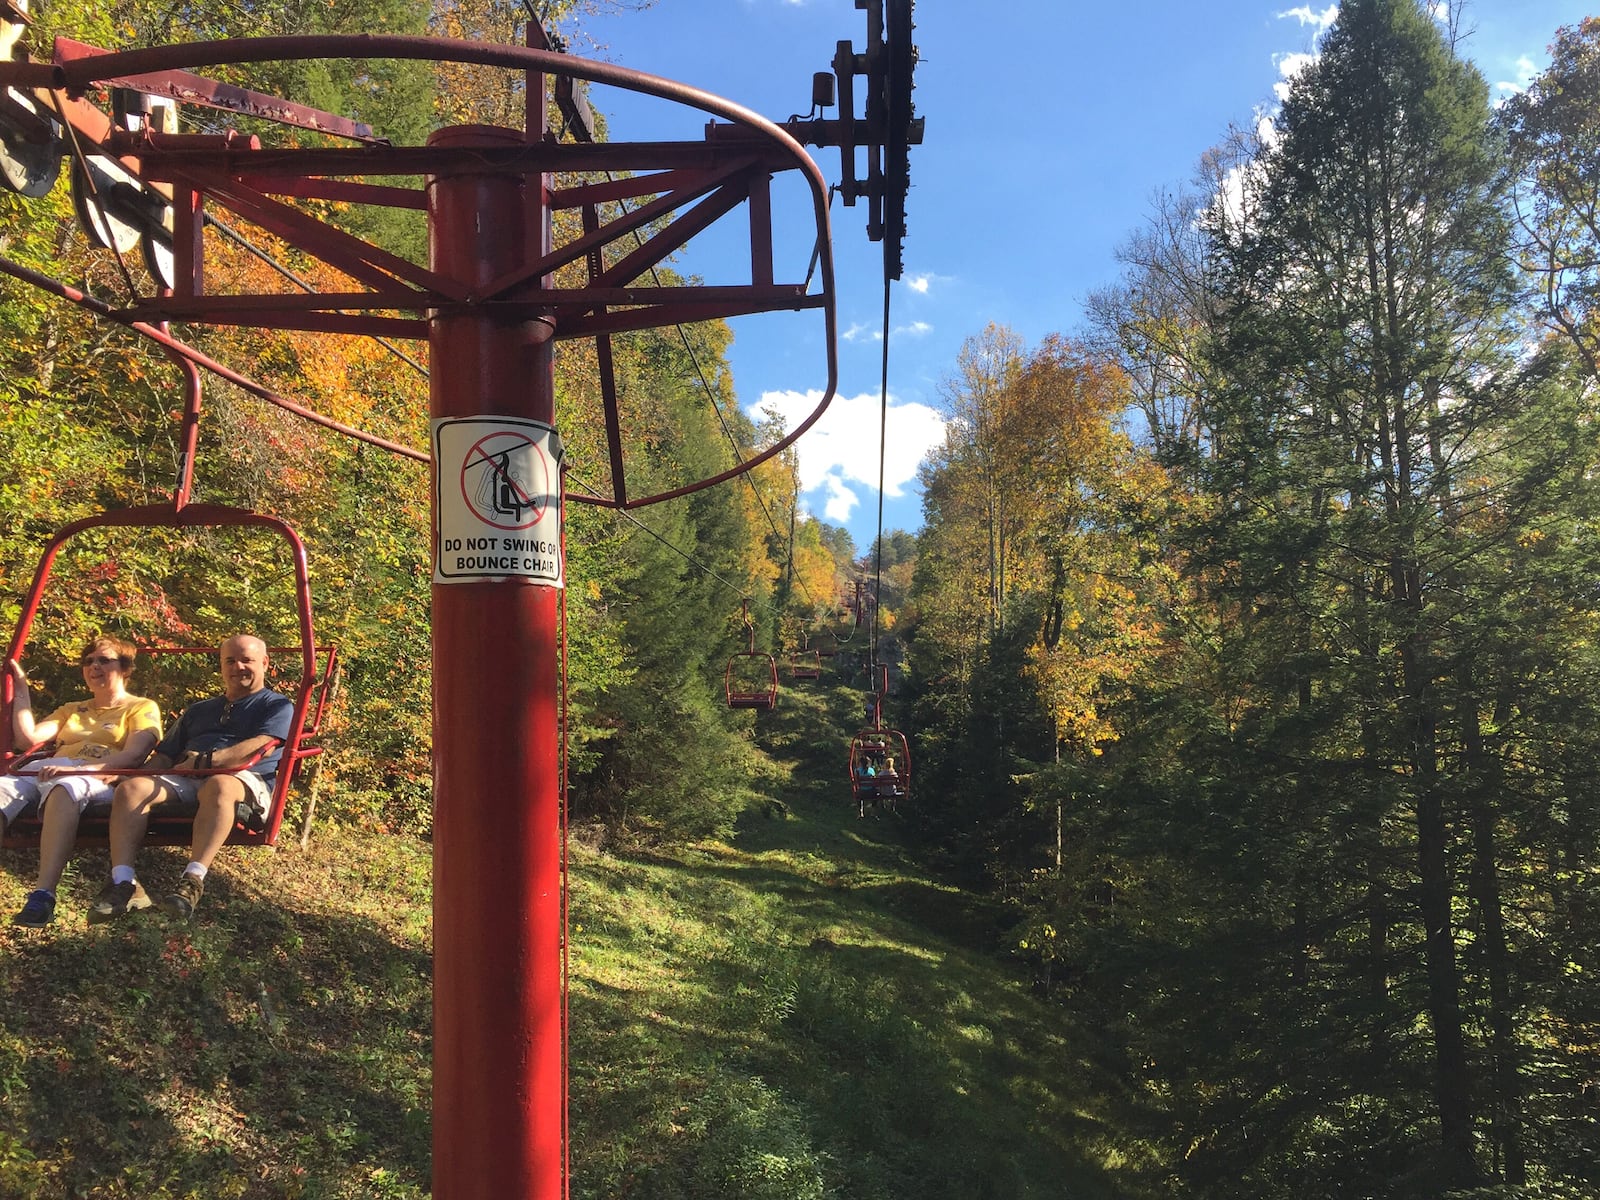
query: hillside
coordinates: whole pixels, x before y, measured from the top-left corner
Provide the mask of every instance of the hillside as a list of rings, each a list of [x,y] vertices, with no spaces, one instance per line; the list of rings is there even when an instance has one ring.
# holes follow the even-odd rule
[[[896,818],[857,819],[842,785],[843,725],[857,695],[843,687],[826,696],[790,693],[764,728],[789,782],[730,837],[669,852],[614,849],[573,841],[573,1194],[579,1197],[996,1198],[1134,1196],[1131,1109],[1114,1102],[1093,1032],[1077,1030],[986,951],[998,915],[919,869],[901,844]],[[307,852],[288,842],[276,854],[228,852],[191,932],[150,917],[89,931],[79,917],[105,866],[103,851],[85,854],[63,890],[63,918],[40,936],[4,928],[6,970],[0,978],[0,1195],[7,1197],[413,1197],[428,1194],[429,846],[413,840],[323,827]],[[28,854],[7,851],[0,901],[14,910],[32,877]],[[148,851],[142,874],[159,882],[182,867],[178,851]]]

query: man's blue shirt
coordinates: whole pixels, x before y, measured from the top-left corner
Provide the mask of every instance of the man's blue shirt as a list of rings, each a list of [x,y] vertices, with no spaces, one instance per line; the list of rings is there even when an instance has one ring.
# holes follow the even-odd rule
[[[187,753],[220,749],[260,736],[286,741],[292,727],[294,704],[286,697],[269,689],[262,689],[235,701],[219,696],[197,702],[188,707],[155,749],[173,762]],[[276,773],[281,756],[280,745],[249,770],[269,782]]]

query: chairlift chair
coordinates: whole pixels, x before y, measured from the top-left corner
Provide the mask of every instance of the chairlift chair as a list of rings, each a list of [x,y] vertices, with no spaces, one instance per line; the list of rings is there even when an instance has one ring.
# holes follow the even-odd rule
[[[817,650],[808,650],[803,647],[790,659],[789,670],[791,679],[798,681],[813,681],[821,678],[821,653]]]
[[[303,542],[285,521],[246,510],[220,505],[166,503],[100,513],[72,523],[60,530],[44,550],[7,653],[11,659],[20,661],[59,551],[72,539],[88,531],[102,529],[255,527],[280,535],[287,544],[294,567],[298,646],[268,647],[269,658],[298,659],[301,673],[296,681],[289,670],[274,671],[279,678],[268,682],[294,702],[290,734],[282,746],[271,806],[260,829],[237,824],[227,840],[230,845],[271,847],[277,842],[289,790],[303,762],[322,754],[323,747],[315,743],[337,676],[337,648],[315,644],[308,572]],[[161,805],[152,810],[145,844],[188,845],[191,839],[192,812],[163,812]],[[17,753],[10,744],[13,685],[8,673],[0,681],[0,710],[5,748],[0,754],[0,772],[9,772],[40,747]],[[41,826],[37,812],[27,812],[11,823],[3,840],[7,848],[37,846]],[[107,845],[109,814],[103,807],[83,813],[76,844],[92,846]],[[140,648],[151,657],[217,655],[215,646],[157,646]],[[158,773],[145,769],[117,771],[121,775]],[[207,774],[215,771],[184,771],[167,773]]]
[[[858,804],[858,816],[864,817],[869,805],[878,805],[894,811],[899,801],[909,797],[912,772],[908,741],[901,731],[874,726],[857,732],[851,743],[848,765],[853,797]],[[892,761],[893,772],[886,771],[886,765]]]
[[[748,633],[747,650],[732,655],[728,660],[725,671],[725,687],[728,707],[732,709],[751,709],[759,711],[771,711],[776,706],[779,686],[778,664],[771,654],[755,650],[755,626],[749,612],[749,602],[747,597],[742,604],[743,623]]]
[[[725,677],[728,708],[769,711],[776,707],[779,686],[778,667],[771,655],[752,650],[733,654],[728,661]]]

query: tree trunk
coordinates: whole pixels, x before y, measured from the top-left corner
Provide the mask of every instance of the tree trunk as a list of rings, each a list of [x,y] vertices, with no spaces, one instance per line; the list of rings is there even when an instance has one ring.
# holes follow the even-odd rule
[[[1415,679],[1415,650],[1408,647],[1405,652],[1411,708],[1418,844],[1419,910],[1424,925],[1428,1011],[1434,1034],[1434,1094],[1440,1125],[1440,1163],[1443,1185],[1462,1184],[1478,1178],[1472,1138],[1471,1077],[1466,1054],[1452,922],[1447,827],[1437,769],[1437,731],[1432,708]]]
[[[1497,818],[1490,794],[1499,782],[1498,763],[1485,752],[1479,716],[1471,694],[1472,674],[1470,663],[1461,671],[1464,690],[1463,729],[1466,762],[1474,781],[1470,806],[1473,838],[1473,891],[1479,914],[1481,943],[1489,979],[1493,1096],[1490,1106],[1495,1140],[1500,1152],[1503,1182],[1517,1187],[1527,1184],[1526,1154],[1522,1141],[1522,1099],[1514,1023],[1509,954],[1497,863],[1496,840]]]

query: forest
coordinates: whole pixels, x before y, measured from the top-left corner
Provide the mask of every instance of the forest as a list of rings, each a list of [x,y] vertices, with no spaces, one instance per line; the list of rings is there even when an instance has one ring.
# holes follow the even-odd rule
[[[1600,20],[1556,34],[1551,66],[1530,90],[1495,111],[1482,78],[1420,4],[1347,2],[1268,134],[1229,139],[1122,246],[1123,278],[1094,297],[1085,334],[1029,348],[995,327],[971,338],[949,386],[953,436],[926,472],[925,518],[903,637],[925,771],[918,812],[930,840],[1024,912],[1015,943],[1045,985],[1101,1012],[1141,1082],[1171,1105],[1170,1162],[1195,1195],[1236,1195],[1593,1194],[1595,1171],[1594,757],[1596,136],[1600,134]],[[988,570],[976,579],[947,568],[971,545],[986,546]]]
[[[1551,32],[1550,64],[1526,91],[1498,106],[1454,36],[1419,0],[1348,0],[1271,125],[1225,135],[1121,243],[1121,276],[1091,296],[1081,326],[1029,345],[1003,324],[975,328],[943,383],[947,438],[922,466],[923,526],[863,546],[803,509],[792,451],[734,482],[629,517],[579,503],[567,506],[569,821],[620,863],[728,839],[754,813],[782,821],[782,737],[724,698],[724,663],[750,640],[785,661],[826,647],[842,682],[868,693],[862,653],[891,665],[890,712],[913,746],[914,792],[893,819],[904,853],[991,914],[980,947],[995,969],[1071,1029],[1092,1029],[1108,1090],[1139,1099],[1138,1158],[1119,1194],[1229,1198],[1584,1197],[1600,1193],[1600,827],[1594,806],[1600,745],[1600,17]],[[431,830],[429,536],[426,466],[309,425],[221,380],[207,380],[195,495],[290,519],[309,547],[319,638],[338,645],[344,674],[313,785],[319,824],[425,844]],[[0,626],[13,624],[45,540],[79,516],[169,498],[181,469],[179,373],[134,334],[6,277],[0,286]],[[282,568],[210,533],[97,542],[65,566],[28,647],[30,672],[59,688],[83,638],[101,629],[145,643],[210,644],[239,627],[273,638],[289,587]],[[777,417],[742,407],[719,321],[617,338],[620,426],[651,491],[714,474],[782,437]],[[525,10],[496,1],[353,0],[272,6],[57,0],[32,14],[35,54],[57,33],[112,49],[203,37],[379,30],[518,41]],[[205,352],[313,408],[407,446],[427,443],[427,346],[307,333],[189,330]],[[250,85],[405,133],[458,121],[517,124],[522,98],[469,68],[396,63],[255,65]],[[113,299],[144,269],[88,245],[63,185],[41,199],[0,191],[0,257]],[[207,270],[264,288],[346,289],[264,231],[210,227]],[[579,488],[606,452],[593,353],[571,343],[557,358],[558,416]],[[352,209],[335,217],[397,253],[417,253],[421,218]],[[544,21],[581,30],[592,0],[545,4]],[[792,1195],[895,1195],[836,1183]]]

